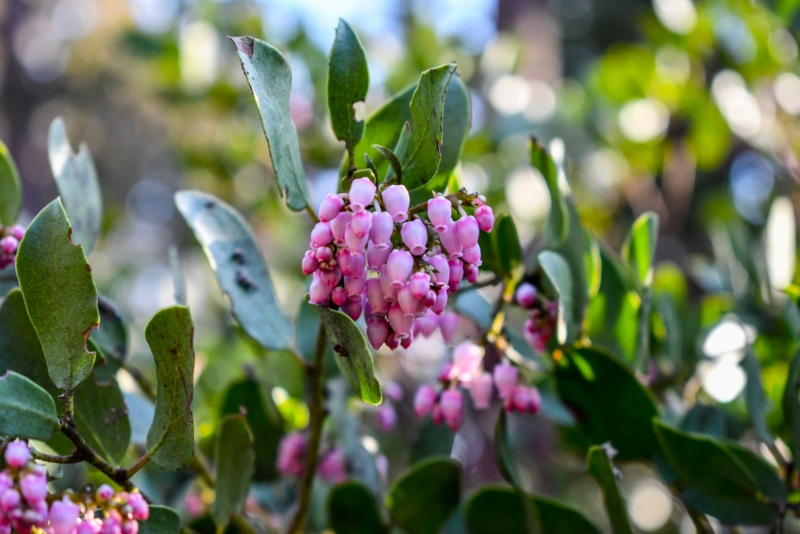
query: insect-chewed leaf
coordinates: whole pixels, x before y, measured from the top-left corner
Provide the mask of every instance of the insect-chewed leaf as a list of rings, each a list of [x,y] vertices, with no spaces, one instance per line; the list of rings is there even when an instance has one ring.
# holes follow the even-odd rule
[[[337,139],[345,142],[348,151],[352,151],[363,135],[365,126],[364,122],[355,118],[354,104],[365,100],[369,86],[369,74],[366,56],[358,37],[344,20],[340,19],[335,38],[330,54],[328,68],[328,105],[332,127]]]
[[[230,521],[233,515],[241,513],[244,508],[253,475],[255,462],[255,455],[253,447],[253,437],[244,415],[240,414],[227,416],[223,419],[217,440],[215,456],[217,479],[215,499],[212,505],[211,512],[218,529],[224,529]]]
[[[15,164],[5,144],[0,140],[0,224],[5,225],[11,225],[15,223],[18,215],[22,200],[21,193],[21,187],[18,172]]]
[[[4,375],[0,377],[0,433],[5,436],[44,440],[50,439],[60,427],[60,422],[57,415],[53,398],[41,387],[29,379],[13,371],[9,371]]]

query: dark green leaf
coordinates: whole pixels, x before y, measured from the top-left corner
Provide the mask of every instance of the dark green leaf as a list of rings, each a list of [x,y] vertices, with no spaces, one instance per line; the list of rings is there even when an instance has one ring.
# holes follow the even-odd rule
[[[551,198],[550,209],[545,237],[548,246],[557,246],[568,236],[570,222],[567,211],[566,200],[561,192],[559,185],[559,174],[554,162],[548,151],[533,137],[530,144],[532,166],[537,169],[544,179]]]
[[[638,292],[618,261],[605,251],[600,251],[602,275],[599,291],[595,297],[591,299],[587,310],[588,334],[594,344],[605,348],[632,362],[636,354],[637,336],[632,333],[638,332],[640,300]]]
[[[227,526],[233,516],[239,514],[243,511],[248,495],[255,464],[253,437],[244,414],[227,416],[223,419],[217,440],[215,454],[217,481],[215,488],[215,499],[211,508],[212,515],[219,531]]]
[[[445,425],[437,425],[428,418],[421,426],[418,434],[412,444],[410,454],[410,463],[415,464],[421,460],[436,456],[449,456],[452,450],[455,437],[454,433]]]
[[[363,333],[350,317],[343,313],[320,306],[316,306],[330,342],[333,344],[337,365],[348,384],[356,395],[366,402],[375,405],[380,404],[382,397],[381,388],[375,377],[372,357]]]
[[[111,377],[108,382],[98,382],[95,372],[75,390],[74,403],[77,429],[86,440],[103,458],[119,464],[126,454],[131,436],[131,428],[127,408],[123,394],[115,378]]]
[[[435,176],[441,159],[442,130],[445,94],[451,78],[456,70],[455,64],[447,64],[427,70],[422,75],[410,103],[411,119],[401,133],[395,151],[402,164],[403,172],[403,185],[412,190],[422,186]]]
[[[618,451],[620,460],[643,459],[651,458],[657,449],[657,442],[652,426],[652,418],[657,415],[656,406],[649,392],[638,381],[628,368],[610,354],[594,348],[565,349],[563,355],[554,365],[554,380],[560,398],[573,413],[584,444],[588,446],[609,442]]]
[[[277,305],[269,272],[255,240],[246,223],[235,209],[212,195],[194,191],[181,191],[175,194],[175,203],[202,246],[212,266],[221,289],[231,300],[234,316],[245,331],[265,348],[269,350],[285,349],[291,347],[291,326]]]
[[[393,521],[408,534],[437,534],[458,506],[460,496],[461,468],[459,464],[449,459],[432,459],[416,465],[392,486],[387,501],[387,507]]]
[[[725,524],[758,525],[764,525],[772,523],[777,516],[777,509],[773,506],[758,501],[752,498],[728,498],[718,497],[693,487],[689,487],[678,494],[680,498],[688,508],[710,515]]]
[[[194,327],[189,309],[183,306],[172,306],[161,310],[151,319],[145,330],[145,337],[154,356],[157,378],[157,393],[154,419],[147,436],[147,450],[158,449],[152,455],[152,461],[166,471],[177,471],[187,466],[191,460],[194,450],[194,434],[192,410],[194,361],[193,338]]]
[[[499,470],[504,479],[515,488],[519,489],[523,487],[520,477],[519,470],[515,461],[509,444],[507,414],[505,410],[501,410],[498,419],[495,431],[495,450],[496,462]]]
[[[522,274],[522,251],[516,227],[514,222],[510,215],[503,213],[497,219],[494,228],[490,235],[495,243],[496,253],[499,259],[499,263],[501,270],[500,274],[508,279],[518,279]]]
[[[561,255],[553,251],[545,250],[538,255],[538,260],[544,272],[558,294],[558,312],[556,334],[557,339],[560,344],[566,344],[576,341],[576,327],[575,306],[573,298],[572,274],[568,263]]]
[[[760,366],[756,357],[751,351],[747,351],[742,362],[742,366],[746,372],[747,378],[745,389],[745,399],[749,416],[755,432],[759,439],[769,446],[773,446],[774,442],[774,438],[767,425],[766,418],[769,407],[769,402],[764,391],[762,383]]]
[[[102,362],[96,362],[94,371],[97,379],[103,382],[108,382],[122,365],[127,355],[128,337],[126,326],[118,312],[114,303],[100,294],[97,299],[100,316],[100,326],[97,331],[93,333],[89,342],[97,349],[98,355],[102,358]]]
[[[83,142],[78,153],[73,153],[62,117],[57,117],[50,125],[48,137],[48,154],[51,168],[65,209],[72,225],[72,241],[83,246],[87,256],[91,253],[100,233],[102,218],[102,199],[96,170],[88,147]]]
[[[378,534],[385,531],[380,512],[373,496],[363,485],[353,482],[348,482],[334,488],[328,498],[328,516],[329,528],[337,534]]]
[[[12,225],[16,222],[22,201],[20,180],[16,166],[6,145],[0,140],[0,224],[5,226]]]
[[[589,449],[587,460],[589,472],[596,481],[603,491],[605,508],[611,523],[613,532],[617,534],[624,534],[633,532],[629,522],[626,503],[619,490],[613,466],[605,448],[601,446],[594,446]]]
[[[782,398],[782,406],[785,423],[789,430],[789,443],[793,458],[800,458],[800,348],[798,348],[790,363],[785,386]]]
[[[243,410],[246,416],[247,422],[253,434],[254,440],[258,445],[255,451],[255,469],[253,478],[258,481],[274,479],[276,475],[275,467],[279,442],[284,433],[283,426],[280,415],[270,396],[264,392],[265,388],[253,380],[247,379],[231,385],[226,394],[223,403],[222,413],[226,415],[238,413]]]
[[[648,288],[652,282],[653,272],[653,264],[658,236],[659,220],[658,215],[652,212],[646,212],[636,219],[622,247],[622,260],[627,263],[639,285],[644,288]]]
[[[0,435],[30,439],[48,440],[60,427],[60,422],[57,415],[54,400],[43,388],[24,376],[13,371],[9,371],[0,377]]]
[[[309,195],[301,158],[297,133],[290,115],[290,95],[292,80],[292,73],[288,62],[278,50],[263,41],[250,37],[232,37],[245,75],[250,86],[261,116],[263,129],[269,146],[270,156],[280,191],[291,209],[297,211],[305,209],[309,204]]]
[[[56,199],[45,207],[30,224],[20,245],[16,260],[18,276],[28,313],[39,338],[46,359],[48,371],[55,385],[61,390],[73,391],[91,373],[96,353],[86,351],[86,342],[92,330],[97,328],[100,321],[96,288],[82,246],[75,246],[70,240],[70,224],[60,200]]]
[[[177,513],[170,508],[164,506],[154,505],[150,505],[149,510],[149,517],[147,521],[139,522],[139,534],[176,534],[180,529],[180,519]]]
[[[334,42],[331,49],[328,65],[328,81],[327,85],[328,105],[332,127],[336,138],[345,142],[348,151],[351,152],[363,136],[365,126],[363,121],[356,120],[353,105],[365,100],[369,86],[369,74],[366,56],[358,37],[344,20],[339,19]]]
[[[736,443],[726,443],[727,448],[733,455],[738,460],[743,464],[755,480],[759,493],[774,502],[783,503],[787,500],[786,486],[776,470],[765,460],[750,450]]]
[[[373,145],[373,147],[389,164],[397,180],[398,181],[402,181],[402,165],[398,158],[391,149],[384,147],[380,145]]]

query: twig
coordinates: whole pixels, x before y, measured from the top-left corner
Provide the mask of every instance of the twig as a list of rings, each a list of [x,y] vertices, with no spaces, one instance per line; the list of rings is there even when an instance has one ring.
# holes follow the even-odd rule
[[[74,464],[83,461],[83,456],[76,447],[69,455],[62,456],[49,454],[38,451],[31,448],[31,454],[34,459],[56,464]]]

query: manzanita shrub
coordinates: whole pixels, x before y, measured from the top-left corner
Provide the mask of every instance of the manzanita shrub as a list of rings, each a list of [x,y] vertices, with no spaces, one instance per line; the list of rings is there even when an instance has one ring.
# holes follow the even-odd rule
[[[308,250],[295,264],[308,279],[308,291],[294,325],[277,304],[269,271],[253,234],[237,210],[214,196],[196,191],[178,191],[175,204],[204,250],[243,334],[261,347],[302,363],[309,416],[307,428],[287,432],[264,386],[254,379],[236,383],[225,395],[222,418],[211,448],[196,443],[192,406],[195,362],[192,315],[182,299],[155,314],[143,331],[155,364],[155,385],[126,359],[127,330],[114,304],[97,292],[88,260],[99,234],[102,209],[97,176],[88,149],[73,153],[60,118],[50,126],[48,153],[60,195],[24,228],[17,223],[21,194],[16,168],[4,146],[0,146],[0,372],[0,430],[4,465],[0,474],[0,532],[46,532],[51,534],[303,531],[328,529],[344,533],[524,532],[589,533],[602,530],[574,506],[533,493],[516,460],[522,449],[509,440],[510,425],[527,425],[541,409],[564,427],[564,450],[586,456],[586,470],[599,486],[612,532],[634,532],[619,485],[619,465],[639,461],[659,473],[700,532],[713,532],[710,520],[727,525],[763,525],[780,531],[800,508],[800,489],[795,460],[800,454],[800,352],[781,378],[782,402],[775,417],[760,377],[757,336],[737,349],[748,379],[744,397],[751,432],[734,434],[719,430],[728,416],[722,408],[676,396],[693,379],[694,347],[705,333],[697,324],[706,299],[729,294],[728,261],[746,262],[747,254],[718,259],[716,289],[706,286],[700,299],[689,301],[683,274],[672,264],[654,264],[659,218],[650,212],[637,217],[619,254],[600,244],[580,222],[564,170],[534,138],[530,144],[530,162],[546,180],[551,206],[545,234],[522,248],[513,219],[506,213],[496,214],[482,195],[459,186],[458,160],[470,123],[469,95],[452,63],[433,68],[363,121],[356,119],[353,105],[366,99],[369,77],[364,50],[348,25],[341,21],[329,58],[328,103],[333,133],[345,146],[338,190],[312,206],[289,104],[291,77],[288,61],[272,46],[251,37],[232,38],[259,110],[280,192],[291,210],[308,214]],[[485,413],[496,419],[494,440],[497,468],[507,484],[478,487],[464,494],[461,465],[448,457],[424,455],[386,489],[386,457],[375,458],[351,438],[359,435],[357,414],[366,412],[364,403],[377,406],[377,426],[391,432],[402,406],[448,430],[428,435],[433,449],[447,452],[466,419]],[[712,321],[726,320],[726,313],[772,321],[747,326],[777,330],[792,344],[800,333],[796,286],[771,288],[756,267],[739,270],[751,278],[740,303],[718,297]],[[436,377],[412,391],[378,377],[371,348],[394,354],[435,333],[451,346]],[[182,473],[192,488],[183,517],[136,488],[143,468]],[[128,406],[116,377],[121,368],[134,378],[153,415],[148,433],[133,445]],[[91,483],[67,490],[57,484],[64,463],[90,465]],[[282,478],[283,496],[266,498],[251,487],[252,480],[273,481]]]

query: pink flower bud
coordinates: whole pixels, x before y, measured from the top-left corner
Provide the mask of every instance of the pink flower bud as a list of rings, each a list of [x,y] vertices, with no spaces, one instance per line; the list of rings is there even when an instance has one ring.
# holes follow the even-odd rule
[[[398,289],[392,285],[391,280],[388,274],[386,265],[384,265],[381,274],[380,278],[381,286],[382,291],[384,300],[388,303],[395,302],[397,298],[397,293]]]
[[[536,287],[529,283],[522,283],[517,289],[515,295],[517,301],[519,305],[525,308],[530,308],[533,306],[537,293]]]
[[[318,271],[320,279],[331,289],[337,285],[338,285],[342,278],[342,275],[340,270],[337,268],[326,271]]]
[[[99,519],[91,519],[85,519],[79,523],[77,529],[76,534],[101,534],[102,525]]]
[[[101,534],[122,534],[121,529],[121,522],[118,518],[114,517],[108,517],[102,520]]]
[[[310,250],[306,252],[302,261],[302,270],[305,275],[309,275],[316,271],[319,267],[319,263],[316,258],[316,254],[314,250]]]
[[[33,504],[43,501],[47,495],[47,480],[45,476],[41,476],[33,473],[29,473],[22,476],[20,483],[21,492],[26,501]]]
[[[367,280],[365,271],[363,271],[357,276],[349,276],[345,277],[345,287],[347,295],[351,300],[357,298],[360,300],[365,290]]]
[[[277,470],[282,474],[299,478],[303,475],[305,458],[307,446],[306,436],[299,432],[292,432],[284,436],[280,443],[278,452],[277,465]]]
[[[476,246],[471,248],[462,250],[462,259],[469,264],[476,267],[482,265],[481,256],[481,248],[478,246]]]
[[[124,520],[121,526],[120,534],[138,534],[139,530],[139,526],[137,521],[133,520]]]
[[[353,321],[357,321],[361,315],[363,311],[363,302],[361,298],[354,299],[349,297],[346,302],[341,306],[341,311],[348,315]]]
[[[372,215],[372,223],[370,231],[370,240],[379,248],[391,248],[390,241],[394,228],[391,214],[387,212],[379,212]]]
[[[445,420],[441,405],[438,403],[433,406],[431,412],[431,416],[432,420],[436,425],[440,425]]]
[[[346,471],[346,464],[344,450],[341,448],[335,448],[322,458],[318,466],[318,472],[321,478],[325,481],[332,484],[336,484],[344,482],[347,478]]]
[[[400,344],[402,348],[406,349],[410,348],[411,345],[413,341],[413,331],[411,334],[401,339]]]
[[[0,251],[10,255],[15,253],[18,249],[19,241],[15,237],[11,236],[6,236],[0,240]]]
[[[464,265],[464,277],[469,283],[473,284],[477,281],[479,273],[479,269],[474,265],[468,263]]]
[[[473,400],[474,407],[480,411],[489,407],[493,391],[493,383],[492,376],[487,373],[483,373],[475,377],[469,384],[470,393]]]
[[[404,313],[401,307],[398,303],[394,303],[389,307],[388,316],[389,323],[399,341],[407,337],[411,334],[414,319],[413,315],[409,316]]]
[[[416,320],[416,324],[419,325],[419,329],[422,335],[427,338],[431,336],[439,326],[439,316],[432,311],[428,310],[425,315]]]
[[[382,198],[387,210],[391,215],[394,222],[401,223],[407,220],[410,201],[409,193],[406,187],[401,185],[392,185],[385,189],[382,194]]]
[[[0,473],[0,495],[2,495],[3,491],[10,488],[14,486],[14,481],[10,473],[6,470],[2,470]]]
[[[493,374],[495,385],[498,391],[498,396],[502,399],[508,399],[513,393],[518,380],[518,369],[505,361],[495,366]]]
[[[445,311],[448,300],[448,288],[442,288],[437,292],[436,301],[431,309],[435,314],[440,315]]]
[[[479,235],[479,228],[478,223],[474,216],[462,216],[456,223],[456,233],[459,240],[465,249],[471,248],[477,246]]]
[[[463,382],[469,382],[475,377],[481,373],[481,364],[483,356],[483,350],[472,342],[463,342],[455,347],[453,355],[453,368],[456,378]]]
[[[372,213],[367,210],[356,213],[350,223],[351,230],[355,233],[356,237],[361,238],[369,236],[372,225]]]
[[[510,412],[518,412],[523,413],[529,410],[531,401],[529,388],[518,384],[513,390],[512,395],[505,400],[505,409]]]
[[[448,225],[452,223],[452,204],[446,197],[438,195],[427,202],[427,207],[428,217],[430,221],[434,226],[435,231],[440,234],[446,230]]]
[[[366,207],[372,204],[375,196],[376,188],[375,184],[367,178],[358,178],[360,179],[353,180],[349,193],[350,206],[353,212],[358,212],[366,209]]]
[[[367,337],[370,343],[375,350],[379,350],[385,341],[389,332],[389,325],[385,318],[374,316],[367,320]]]
[[[437,254],[432,256],[428,260],[428,262],[435,270],[433,277],[434,282],[440,286],[449,285],[450,267],[447,258],[442,254]]]
[[[397,415],[395,409],[391,403],[383,403],[378,410],[376,419],[379,427],[382,430],[386,432],[391,431],[395,426],[397,419]]]
[[[462,254],[463,246],[459,240],[456,232],[455,225],[451,220],[445,230],[439,233],[440,242],[445,250],[450,256],[452,258],[459,258]]]
[[[54,534],[72,534],[76,531],[80,511],[79,507],[65,496],[63,500],[59,500],[52,503],[49,514],[50,524]]]
[[[397,382],[389,381],[384,384],[383,388],[383,392],[386,397],[394,401],[399,401],[403,399],[404,393],[402,388]]]
[[[437,293],[433,289],[429,289],[422,301],[425,308],[430,308],[434,306],[436,302],[437,298]]]
[[[340,249],[337,253],[337,263],[340,270],[344,276],[350,276],[354,271],[354,265],[352,259],[354,255],[347,249]]]
[[[4,456],[6,462],[10,467],[17,468],[21,468],[27,464],[31,457],[29,447],[25,441],[15,440],[7,445]]]
[[[323,200],[320,206],[319,213],[319,218],[321,222],[329,222],[335,218],[342,210],[344,203],[340,196],[333,194],[328,194]]]
[[[495,220],[492,208],[485,204],[478,207],[474,212],[474,216],[478,223],[480,229],[487,233],[491,231]]]
[[[420,387],[416,393],[414,399],[414,409],[417,417],[422,417],[430,412],[436,402],[437,397],[437,393],[434,387],[426,384]]]
[[[351,253],[362,253],[367,244],[369,239],[367,235],[360,237],[357,234],[353,226],[353,222],[347,224],[345,232],[345,241],[347,247]]]
[[[333,256],[333,249],[329,246],[324,246],[316,249],[315,259],[317,260],[318,266],[322,266],[319,264],[326,264],[325,271],[328,267],[327,264],[332,260]]]
[[[333,237],[330,223],[321,222],[316,224],[311,233],[311,247],[316,248],[327,245],[332,241]]]
[[[19,507],[21,502],[21,498],[20,494],[17,490],[12,488],[4,491],[0,497],[0,509],[4,512],[9,512]]]
[[[330,297],[332,302],[337,306],[342,306],[348,299],[347,292],[344,287],[340,286],[336,286],[331,292]]]
[[[383,291],[381,285],[381,280],[378,278],[369,278],[366,283],[366,293],[368,301],[372,309],[372,314],[382,316],[386,314],[388,308],[388,304],[384,297]]]
[[[464,273],[464,269],[462,261],[456,258],[451,258],[448,263],[450,268],[449,277],[448,283],[449,283],[450,292],[455,292],[458,288],[463,277]]]
[[[542,399],[540,393],[538,389],[534,387],[528,387],[528,400],[529,400],[527,409],[529,413],[534,414],[538,413],[541,407]]]
[[[134,520],[145,521],[149,518],[149,507],[141,493],[136,492],[128,493],[127,503],[132,507],[133,511],[132,515]]]
[[[463,397],[460,391],[456,389],[447,389],[442,393],[440,402],[442,413],[450,429],[455,432],[460,428],[463,420]]]
[[[408,284],[397,290],[397,302],[406,316],[414,317],[416,314],[420,304],[419,300],[414,297],[410,285]]]
[[[311,284],[309,289],[310,297],[310,304],[324,305],[327,304],[331,294],[331,289],[318,274],[320,272],[317,271]]]
[[[10,231],[10,235],[15,238],[19,241],[21,242],[23,238],[25,233],[25,229],[23,226],[19,225],[13,225]]]
[[[345,235],[346,227],[351,221],[353,217],[353,212],[341,212],[330,222],[331,232],[332,232],[334,244],[338,246],[345,246]]]
[[[370,269],[378,271],[385,265],[392,250],[392,244],[388,243],[384,245],[377,245],[369,241],[367,248],[367,263]]]
[[[423,221],[419,219],[404,223],[401,229],[401,237],[404,243],[413,255],[418,256],[424,254],[427,248],[427,229]]]
[[[394,332],[390,330],[389,334],[387,336],[385,343],[388,348],[393,351],[397,349],[400,345],[400,341]]]
[[[106,484],[103,484],[97,489],[96,494],[96,498],[101,502],[108,501],[112,499],[115,493],[112,487]]]
[[[445,312],[440,317],[440,330],[446,343],[450,343],[452,341],[460,321],[458,314],[451,312]]]
[[[391,252],[387,261],[387,273],[391,281],[391,285],[398,289],[404,286],[410,275],[414,265],[414,261],[412,255],[407,251],[398,249]]]
[[[412,295],[417,299],[423,299],[428,293],[430,289],[430,277],[427,273],[421,272],[417,272],[411,276],[409,285]]]

